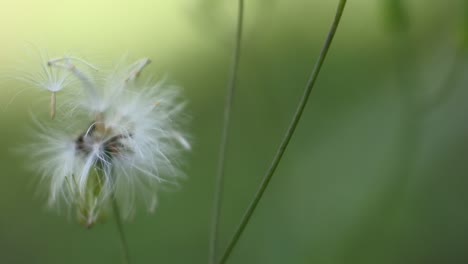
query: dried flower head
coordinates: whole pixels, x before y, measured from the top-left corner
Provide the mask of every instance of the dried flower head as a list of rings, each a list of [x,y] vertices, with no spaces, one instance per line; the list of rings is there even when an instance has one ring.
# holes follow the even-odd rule
[[[191,147],[180,130],[179,123],[184,104],[180,99],[179,90],[173,86],[168,86],[161,82],[154,83],[137,80],[143,69],[150,63],[150,59],[142,59],[126,67],[118,67],[106,76],[102,76],[93,65],[72,56],[44,61],[39,79],[29,78],[30,83],[51,93],[51,120],[37,121],[39,129],[31,151],[36,169],[42,174],[42,178],[49,186],[49,204],[53,206],[64,206],[76,210],[80,222],[89,227],[96,223],[111,207],[111,202],[115,199],[120,206],[121,217],[128,218],[134,211],[136,200],[140,199],[146,202],[150,210],[154,209],[158,187],[167,182],[174,183],[176,175],[180,175],[176,165],[176,158],[180,152]],[[57,98],[63,102],[58,106],[56,102]]]

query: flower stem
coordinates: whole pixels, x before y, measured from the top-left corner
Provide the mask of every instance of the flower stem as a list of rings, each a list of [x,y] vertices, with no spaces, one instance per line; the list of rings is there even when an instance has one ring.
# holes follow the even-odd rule
[[[219,262],[219,264],[224,264],[228,259],[248,223],[264,193],[292,137],[302,115],[312,89],[316,81],[323,64],[336,32],[346,4],[346,0],[340,0],[336,12],[334,20],[332,24],[325,42],[318,59],[313,69],[308,81],[303,95],[299,103],[289,127],[280,145],[275,156],[260,185],[253,199],[245,213],[242,219]]]
[[[56,114],[56,92],[52,92],[51,94],[50,109],[50,115],[51,119],[54,119]]]
[[[122,251],[122,263],[127,264],[131,264],[130,259],[127,241],[126,238],[121,219],[119,208],[117,201],[113,194],[112,200],[112,204],[113,208],[114,216],[116,220],[116,224],[119,235]]]
[[[227,146],[231,115],[232,108],[238,72],[241,46],[241,41],[243,25],[243,19],[244,1],[240,0],[238,2],[238,7],[237,26],[235,38],[235,45],[233,53],[233,58],[230,76],[227,86],[227,92],[225,102],[223,127],[219,152],[219,157],[215,182],[215,190],[212,211],[212,223],[209,244],[209,263],[213,264],[216,263],[216,255],[219,229],[219,225],[222,201],[225,170]]]

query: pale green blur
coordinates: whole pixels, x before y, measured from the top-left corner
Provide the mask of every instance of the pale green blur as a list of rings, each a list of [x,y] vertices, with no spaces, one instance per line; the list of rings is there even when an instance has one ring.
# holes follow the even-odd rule
[[[467,66],[468,6],[461,0],[437,1],[349,0],[336,37],[298,129],[264,197],[228,263],[306,263],[323,264],[466,263],[468,259],[468,172]],[[120,246],[113,219],[87,230],[75,221],[73,212],[59,214],[46,208],[45,187],[31,170],[21,148],[33,139],[31,112],[48,111],[48,96],[14,79],[39,66],[32,58],[41,50],[53,57],[68,54],[80,56],[94,64],[108,66],[126,54],[131,58],[150,57],[153,62],[144,74],[163,77],[184,88],[191,118],[190,132],[193,151],[184,158],[187,177],[175,188],[161,194],[159,207],[154,215],[147,214],[141,205],[134,220],[125,224],[133,264],[150,263],[207,263],[210,214],[225,92],[233,45],[236,1],[194,0],[152,1],[148,0],[116,1],[2,0],[0,4],[0,169],[0,263],[38,263],[43,264],[120,263]],[[248,204],[288,125],[332,20],[337,1],[273,0],[246,1],[245,29],[228,156],[226,187],[222,215],[220,252],[224,248]]]

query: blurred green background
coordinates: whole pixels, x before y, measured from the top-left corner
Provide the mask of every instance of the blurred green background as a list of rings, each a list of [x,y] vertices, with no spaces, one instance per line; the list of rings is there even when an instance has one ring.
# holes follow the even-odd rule
[[[464,0],[350,0],[331,50],[297,131],[271,184],[228,263],[370,263],[468,263],[468,123],[466,118],[468,93],[467,64],[468,7]],[[0,125],[0,263],[120,263],[120,247],[113,219],[88,231],[72,219],[47,209],[36,176],[25,170],[27,160],[14,150],[30,142],[30,112],[41,108],[48,99],[37,99],[40,94],[32,89],[19,93],[24,85],[11,80],[16,70],[27,71],[39,66],[18,64],[27,58],[28,42],[55,57],[67,53],[79,55],[96,64],[117,59],[128,53],[132,58],[149,57],[154,61],[145,74],[168,75],[171,81],[183,87],[189,102],[193,151],[185,157],[187,177],[179,190],[162,193],[160,205],[154,216],[140,210],[134,220],[125,224],[133,263],[207,263],[210,216],[225,89],[233,45],[236,1],[196,0],[153,1],[147,0],[61,1],[57,0],[0,0]],[[222,214],[220,250],[225,246],[262,177],[288,124],[333,18],[337,1],[273,0],[246,1],[245,31],[228,157],[226,187]]]

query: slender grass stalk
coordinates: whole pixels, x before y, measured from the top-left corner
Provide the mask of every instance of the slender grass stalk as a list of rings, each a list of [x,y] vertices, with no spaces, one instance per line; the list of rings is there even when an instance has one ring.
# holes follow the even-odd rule
[[[238,73],[243,25],[244,0],[239,0],[238,3],[237,29],[235,35],[235,45],[233,53],[232,63],[229,80],[227,86],[227,92],[225,102],[223,127],[219,152],[219,157],[215,182],[215,190],[212,211],[212,223],[209,244],[209,263],[213,264],[216,263],[217,244],[219,235],[219,225],[224,185],[225,169],[228,139],[232,108]]]
[[[346,4],[346,0],[340,0],[336,12],[334,20],[332,24],[325,42],[318,59],[313,69],[308,81],[303,95],[299,103],[290,125],[274,157],[272,162],[265,175],[253,199],[245,213],[242,219],[219,262],[219,264],[223,264],[227,261],[254,212],[266,189],[293,135],[302,115],[310,94],[319,74],[334,37],[343,13]]]
[[[131,263],[129,253],[128,246],[123,226],[121,219],[119,207],[117,203],[117,201],[113,195],[112,200],[112,204],[113,208],[114,216],[116,220],[116,224],[119,235],[122,251],[122,263],[126,264],[130,264]]]

